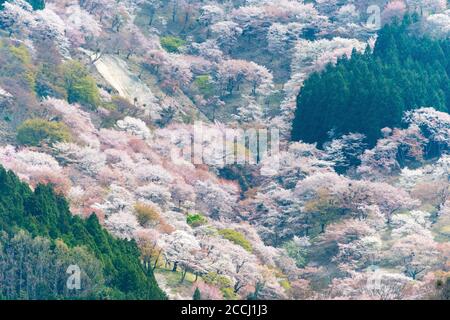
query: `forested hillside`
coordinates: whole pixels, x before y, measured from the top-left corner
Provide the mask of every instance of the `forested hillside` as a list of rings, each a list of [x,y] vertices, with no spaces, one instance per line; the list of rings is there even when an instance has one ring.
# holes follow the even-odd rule
[[[71,214],[66,200],[54,192],[51,186],[40,185],[33,191],[15,175],[1,167],[0,172],[0,256],[0,298],[11,299],[164,299],[165,295],[158,287],[151,269],[144,267],[141,263],[141,255],[136,244],[132,241],[114,239],[99,223],[95,213],[85,220]],[[70,265],[77,265],[82,271],[81,281],[83,290],[69,290],[66,285],[68,276],[66,272]]]
[[[368,47],[365,53],[354,52],[350,58],[344,57],[338,61],[336,65],[329,65],[323,72],[315,73],[305,82],[298,99],[292,134],[292,139],[322,144],[326,141],[345,134],[358,132],[366,135],[368,143],[373,146],[381,134],[381,128],[402,127],[402,119],[405,111],[416,109],[422,106],[432,106],[439,111],[448,112],[450,107],[450,84],[449,80],[450,64],[450,41],[432,39],[428,36],[419,36],[412,24],[418,20],[418,16],[407,16],[403,21],[387,25],[380,31],[373,51]]]
[[[44,9],[45,7],[45,0],[27,0],[26,2],[30,4],[34,10]],[[0,0],[0,7],[3,7],[3,4],[8,1],[6,0]]]

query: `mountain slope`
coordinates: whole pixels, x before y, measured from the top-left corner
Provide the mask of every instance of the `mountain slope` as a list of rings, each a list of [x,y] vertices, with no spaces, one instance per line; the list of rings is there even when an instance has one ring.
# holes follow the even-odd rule
[[[106,230],[101,227],[95,215],[84,220],[71,214],[65,199],[54,192],[50,186],[39,185],[33,192],[26,184],[21,182],[13,173],[0,167],[0,229],[12,239],[24,229],[31,237],[38,237],[50,242],[50,247],[64,243],[68,248],[78,248],[93,258],[97,263],[106,282],[90,284],[92,290],[76,292],[67,292],[63,285],[53,287],[52,283],[37,281],[44,293],[49,291],[49,295],[33,295],[33,280],[21,274],[27,270],[22,270],[22,264],[16,270],[6,258],[8,250],[0,252],[0,278],[5,279],[11,276],[8,272],[15,271],[12,276],[16,279],[16,284],[24,282],[26,297],[35,297],[40,299],[53,298],[96,298],[153,299],[163,299],[166,295],[158,288],[152,271],[141,266],[139,250],[134,242],[113,238]],[[2,285],[0,292],[4,298],[19,298],[23,291],[16,288],[9,290],[7,286]],[[47,268],[42,273],[51,273],[51,266],[56,267],[57,261],[48,261]],[[75,266],[81,258],[74,254],[70,263]],[[82,284],[91,280],[84,270],[80,270],[88,279],[82,279]],[[31,267],[39,267],[38,264]]]
[[[296,115],[293,125],[292,138],[296,141],[300,140],[310,143],[318,142],[322,144],[332,138],[355,132],[365,134],[370,145],[374,145],[381,134],[380,129],[387,127],[401,127],[404,112],[426,106],[432,106],[438,110],[448,112],[450,105],[449,73],[450,69],[450,41],[446,40],[441,41],[415,35],[411,29],[414,19],[408,16],[403,22],[385,26],[380,32],[373,53],[368,51],[364,54],[354,53],[350,59],[343,58],[334,66],[330,66],[323,72],[314,74],[307,80],[298,97]]]

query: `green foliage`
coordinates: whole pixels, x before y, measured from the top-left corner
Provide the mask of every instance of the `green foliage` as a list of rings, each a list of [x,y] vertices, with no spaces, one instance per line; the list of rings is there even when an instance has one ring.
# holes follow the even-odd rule
[[[48,121],[44,119],[39,118],[35,118],[24,121],[18,128],[17,131],[17,141],[21,144],[25,145],[38,146],[43,142],[52,143],[71,140],[71,134],[69,129],[64,123]]]
[[[27,2],[33,7],[33,10],[41,10],[45,9],[45,0],[24,0]],[[0,11],[3,7],[3,4],[9,0],[0,0]]]
[[[193,300],[202,300],[201,297],[201,293],[199,289],[197,288],[199,287],[197,287],[194,292],[193,296]]]
[[[200,214],[188,214],[187,217],[187,224],[188,224],[192,227],[198,227],[207,223],[207,219],[203,216]]]
[[[35,84],[35,68],[33,64],[32,57],[26,46],[22,44],[16,45],[9,44],[5,41],[0,41],[0,76],[11,80],[15,80],[23,88],[33,88]]]
[[[178,53],[181,47],[185,45],[186,41],[178,37],[174,36],[164,36],[160,38],[161,47],[162,46],[167,52],[172,53]]]
[[[292,240],[285,243],[284,243],[283,247],[288,255],[290,257],[296,262],[296,266],[299,268],[303,268],[307,265],[308,261],[308,256],[309,252],[307,248],[299,246],[295,241]]]
[[[95,110],[100,103],[100,95],[94,79],[89,74],[85,67],[80,63],[76,61],[69,61],[64,64],[62,68],[63,72],[65,86],[69,103],[79,103]]]
[[[64,87],[64,81],[59,69],[57,66],[44,63],[38,69],[36,76],[34,90],[38,97],[44,98],[47,97],[54,97],[60,99],[67,100],[67,93]]]
[[[332,222],[338,220],[346,211],[342,208],[336,208],[336,200],[332,194],[327,190],[322,188],[318,188],[316,192],[317,193],[316,198],[310,200],[305,203],[304,208],[304,212],[309,215],[310,226],[307,231],[309,236],[314,236],[321,233],[324,233],[327,225]]]
[[[43,10],[45,7],[45,0],[25,0],[32,5],[34,11],[35,10]]]
[[[239,297],[238,296],[234,291],[232,282],[228,277],[221,275],[220,275],[215,272],[209,272],[209,273],[203,276],[202,278],[204,282],[210,285],[220,288],[221,291],[225,300],[235,300]]]
[[[232,283],[228,277],[221,275],[220,275],[215,272],[209,272],[209,273],[205,275],[202,277],[205,283],[221,288],[231,287]]]
[[[13,238],[19,229],[26,230],[33,237],[40,237],[48,239],[53,242],[57,240],[67,245],[69,251],[81,247],[85,247],[86,253],[100,262],[99,269],[104,277],[104,288],[93,298],[114,299],[165,299],[165,295],[158,287],[151,269],[146,269],[141,263],[139,249],[134,241],[123,240],[112,237],[100,224],[97,218],[93,213],[87,220],[70,214],[68,202],[62,197],[56,194],[50,186],[38,185],[33,192],[27,184],[23,183],[11,172],[0,167],[0,228]],[[66,294],[56,297],[51,294],[45,294],[44,298],[50,299],[59,298],[68,298]]]
[[[280,284],[283,288],[285,291],[289,291],[292,287],[290,281],[286,279],[283,279],[279,282]]]
[[[221,291],[225,300],[236,300],[240,297],[234,292],[233,288],[229,287],[225,288],[221,288]]]
[[[337,136],[353,132],[363,133],[367,136],[369,144],[373,145],[380,136],[380,128],[401,126],[404,111],[424,106],[432,106],[438,110],[448,112],[450,104],[450,84],[449,80],[450,64],[450,40],[441,41],[413,36],[409,30],[412,20],[409,16],[403,22],[385,26],[380,32],[373,53],[368,50],[363,54],[354,52],[351,59],[341,58],[335,66],[328,66],[323,72],[314,74],[306,81],[298,97],[297,108],[293,125],[292,139],[312,143],[317,142],[321,145],[329,139],[329,132],[333,131]]]
[[[0,275],[10,274],[3,278],[0,288],[0,295],[8,299],[53,299],[64,297],[74,299],[93,298],[104,289],[104,279],[100,261],[84,247],[79,246],[70,248],[62,240],[53,240],[43,237],[32,237],[27,231],[21,230],[11,236],[4,232],[0,232]],[[80,290],[67,290],[67,268],[75,263],[80,269]]]
[[[255,288],[254,292],[252,292],[247,296],[247,300],[259,300],[259,294],[263,286],[263,284],[258,282],[255,287]]]
[[[26,46],[22,44],[21,44],[17,46],[12,45],[10,46],[9,47],[10,52],[24,64],[27,65],[31,65],[32,61],[32,59],[31,55],[28,50]]]
[[[206,97],[212,96],[214,93],[214,87],[213,83],[212,83],[209,75],[200,75],[195,78],[194,82],[198,89],[200,93]]]
[[[253,249],[251,243],[247,240],[243,234],[239,232],[232,229],[221,229],[220,231],[219,229],[219,234],[224,238],[240,246],[246,250],[250,252],[252,252]]]
[[[26,0],[33,8],[33,10],[41,10],[45,8],[45,0]],[[9,0],[0,0],[0,11],[3,7],[3,4]]]

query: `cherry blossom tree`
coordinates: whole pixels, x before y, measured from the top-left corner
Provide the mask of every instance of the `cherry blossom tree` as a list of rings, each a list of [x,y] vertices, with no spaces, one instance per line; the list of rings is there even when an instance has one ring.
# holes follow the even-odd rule
[[[393,20],[394,19],[401,19],[404,15],[406,13],[407,9],[405,2],[401,0],[393,0],[395,1],[390,1],[385,7],[383,10],[382,14],[382,18],[383,22],[387,23]]]
[[[230,21],[222,21],[218,22],[211,26],[211,31],[217,43],[226,53],[230,54],[233,47],[242,33],[242,30],[237,23]]]
[[[71,42],[75,46],[80,46],[84,44],[94,38],[99,37],[102,31],[102,28],[100,24],[94,16],[77,5],[73,5],[66,9],[65,14],[68,16],[66,21],[66,32],[67,36]]]
[[[138,3],[142,11],[142,13],[148,16],[148,25],[152,27],[155,17],[155,16],[162,5],[160,1],[156,0],[140,0]]]
[[[139,119],[126,116],[123,120],[119,120],[117,123],[117,128],[119,129],[137,136],[143,139],[147,139],[151,137],[151,133],[150,130],[145,123],[145,122]]]
[[[196,208],[202,212],[206,213],[214,219],[229,219],[233,220],[237,218],[236,212],[234,206],[237,201],[237,195],[236,190],[229,186],[216,184],[210,181],[199,181],[195,184],[196,200]]]
[[[359,158],[362,154],[366,148],[366,144],[364,142],[366,136],[359,134],[347,134],[338,139],[335,139],[325,145],[324,147],[326,155],[323,159],[333,162],[337,171],[339,172],[343,172],[347,171],[350,167],[355,166],[359,163]]]
[[[200,246],[198,242],[195,237],[181,230],[178,230],[168,235],[165,235],[160,239],[159,244],[163,249],[165,258],[169,261],[173,263],[173,271],[176,272],[179,266],[183,269],[181,281],[182,283],[184,281],[187,271],[194,268],[198,266],[198,262],[196,258],[196,254],[200,251]]]
[[[219,6],[215,5],[205,5],[200,8],[200,15],[198,19],[201,24],[208,28],[209,28],[209,26],[214,24],[217,23],[222,20],[225,14],[224,10]]]
[[[431,268],[436,268],[440,262],[440,252],[438,251],[436,242],[430,236],[418,235],[414,234],[402,238],[395,242],[395,243],[390,250],[386,252],[387,256],[391,263],[395,265],[403,271],[405,275],[406,275],[414,280],[419,278]]]

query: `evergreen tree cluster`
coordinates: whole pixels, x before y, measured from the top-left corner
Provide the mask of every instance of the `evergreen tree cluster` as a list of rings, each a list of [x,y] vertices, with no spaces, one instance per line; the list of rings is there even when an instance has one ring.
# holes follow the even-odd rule
[[[145,268],[141,263],[140,251],[135,242],[114,238],[101,226],[95,214],[86,219],[71,215],[66,199],[54,192],[51,186],[39,185],[33,191],[13,173],[0,166],[0,298],[20,298],[57,299],[73,298],[96,299],[166,299],[165,294],[159,289],[151,269]],[[58,285],[61,278],[54,270],[62,267],[60,261],[64,261],[71,265],[79,265],[83,276],[82,283],[89,283],[89,290],[81,290],[79,295],[73,292],[68,292],[64,286]],[[50,248],[45,264],[42,258],[37,258],[40,250],[31,250],[35,247]],[[50,274],[54,274],[55,281],[44,281]],[[13,245],[18,242],[29,243],[36,245]],[[82,266],[96,266],[100,266],[94,270]],[[30,270],[30,266],[34,266],[39,272]],[[41,264],[29,262],[40,260]],[[29,249],[19,249],[25,247]]]
[[[380,32],[373,52],[368,48],[363,54],[354,51],[350,59],[346,57],[340,59],[335,66],[329,64],[323,72],[315,73],[305,82],[297,100],[297,107],[292,132],[292,139],[321,145],[332,137],[340,136],[349,133],[365,133],[368,144],[373,145],[380,136],[380,129],[387,127],[401,127],[403,112],[428,105],[440,111],[448,112],[450,105],[450,40],[434,40],[432,38],[415,36],[413,30],[418,17],[406,17],[403,21],[384,26]]]
[[[32,6],[34,10],[43,10],[45,7],[45,0],[26,0],[26,2],[27,2]],[[5,0],[0,0],[0,9],[2,9],[4,3],[9,1]]]

